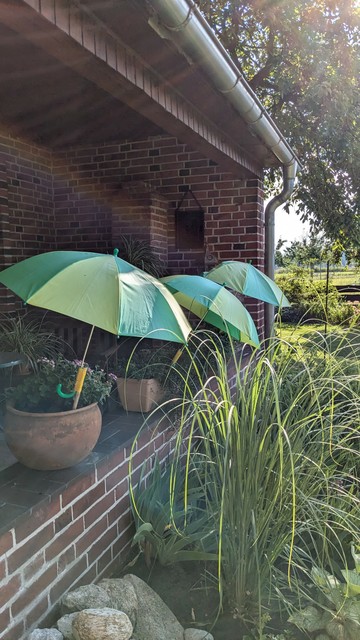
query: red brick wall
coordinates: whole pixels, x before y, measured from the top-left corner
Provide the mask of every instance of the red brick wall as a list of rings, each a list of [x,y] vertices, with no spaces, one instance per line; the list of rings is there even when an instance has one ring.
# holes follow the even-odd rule
[[[121,227],[121,208],[125,233],[135,233],[129,222],[130,213],[137,233],[148,234],[148,217],[145,212],[152,205],[150,197],[157,193],[167,201],[168,264],[172,271],[183,270],[198,272],[204,269],[204,251],[200,250],[184,252],[175,248],[174,212],[186,190],[190,188],[205,211],[205,240],[211,253],[220,261],[226,259],[252,260],[255,265],[262,268],[264,263],[263,216],[263,199],[262,182],[256,179],[245,180],[220,172],[217,165],[172,137],[161,136],[142,141],[103,145],[83,149],[72,149],[57,154],[54,160],[54,182],[55,206],[58,235],[57,241],[63,243],[63,230],[75,223],[75,208],[81,213],[80,224],[67,240],[81,243],[85,242],[81,232],[82,219],[89,235],[97,212],[101,211],[105,215],[104,228],[101,239],[104,243],[111,242],[110,221],[112,208],[117,210],[116,234]],[[139,184],[144,183],[143,194],[148,193],[148,202],[139,200],[139,190],[135,193],[130,191],[128,182]],[[154,233],[150,229],[150,241],[154,242]],[[93,244],[99,240],[93,231]],[[59,236],[59,218],[63,220]],[[126,198],[122,191],[127,188]]]
[[[183,251],[175,247],[175,210],[189,187],[204,210],[205,240],[207,251],[217,262],[228,259],[251,261],[262,270],[264,265],[264,231],[262,182],[255,178],[245,180],[221,171],[216,164],[171,136],[159,136],[140,141],[104,144],[83,148],[73,148],[54,153],[9,137],[0,138],[3,153],[0,157],[0,184],[8,184],[0,191],[6,195],[0,202],[9,220],[2,259],[3,266],[34,253],[54,249],[71,249],[95,251],[112,251],[120,233],[131,233],[148,240],[158,254],[168,265],[170,272],[201,273],[207,267],[203,249]],[[263,324],[263,304],[246,300],[260,331]]]
[[[55,218],[55,238],[57,249],[103,252],[111,249],[111,210],[107,199],[106,186],[104,182],[102,154],[97,152],[97,148],[77,149],[53,155],[54,214]]]
[[[33,144],[12,137],[0,130],[0,270],[19,260],[34,254],[54,248],[54,228],[53,187],[51,161],[51,153],[45,149]],[[15,307],[13,298],[2,288],[0,292],[3,310],[10,311]]]
[[[84,149],[68,149],[54,158],[54,187],[58,245],[65,248],[75,242],[79,248],[111,251],[121,233],[130,234],[149,241],[159,255],[167,262],[170,272],[201,273],[206,267],[204,250],[179,251],[175,244],[175,209],[189,187],[205,211],[205,242],[208,251],[217,262],[229,259],[249,261],[262,270],[264,266],[264,212],[262,182],[257,179],[239,179],[230,174],[221,172],[215,163],[171,137],[161,136],[142,141],[106,144]],[[246,304],[260,332],[263,330],[263,303],[247,299]],[[99,214],[102,223],[98,229]],[[78,227],[71,232],[71,225]],[[59,230],[59,218],[63,221]],[[66,235],[68,244],[63,242]]]
[[[58,611],[58,602],[63,594],[81,585],[88,584],[110,574],[128,554],[133,531],[128,490],[129,457],[131,449],[131,445],[116,451],[84,475],[68,484],[61,492],[54,487],[53,493],[38,506],[29,511],[14,528],[0,535],[0,640],[25,640],[33,627],[50,625]],[[132,467],[135,479],[146,460],[151,461],[156,453],[160,461],[165,460],[171,448],[172,428],[155,434],[145,430],[140,438],[132,455]]]

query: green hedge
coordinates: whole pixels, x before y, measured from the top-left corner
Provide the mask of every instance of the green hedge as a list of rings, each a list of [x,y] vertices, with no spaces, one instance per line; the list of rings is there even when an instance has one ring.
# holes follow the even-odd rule
[[[326,321],[335,324],[349,322],[359,317],[353,304],[344,300],[337,290],[335,286],[329,283],[329,287],[326,306],[326,281],[313,281],[309,273],[306,269],[296,268],[290,272],[281,274],[276,277],[276,281],[287,297],[292,304],[292,308],[284,308],[281,312],[281,317],[283,321],[290,322],[297,322],[301,319],[306,320],[312,319]]]

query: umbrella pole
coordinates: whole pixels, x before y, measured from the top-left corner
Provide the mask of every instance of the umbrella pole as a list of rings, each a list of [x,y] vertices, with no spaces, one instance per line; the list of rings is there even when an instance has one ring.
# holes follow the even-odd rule
[[[90,332],[89,336],[84,352],[82,360],[81,366],[83,366],[85,361],[86,357],[89,347],[94,331],[95,327],[95,325],[93,325]]]
[[[85,360],[93,334],[95,328],[94,324],[91,329],[87,343],[84,352],[82,359],[80,368],[78,370],[77,376],[75,384],[75,393],[73,401],[73,410],[77,408],[82,389],[86,374],[87,370],[87,367],[84,367]]]

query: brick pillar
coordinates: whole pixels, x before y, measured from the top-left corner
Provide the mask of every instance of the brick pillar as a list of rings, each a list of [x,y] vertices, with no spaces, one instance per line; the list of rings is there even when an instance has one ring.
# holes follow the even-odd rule
[[[0,155],[0,270],[4,269],[12,263],[8,250],[9,232],[9,217],[8,194],[8,180],[5,159]],[[3,313],[14,310],[14,298],[10,291],[1,285],[0,286],[0,312]]]
[[[210,268],[225,260],[234,260],[251,263],[263,272],[264,266],[264,207],[262,182],[255,178],[244,180],[238,180],[227,174],[222,174],[216,184],[216,189],[213,193],[213,205],[209,209],[205,219],[206,267]],[[260,336],[262,336],[264,327],[263,314],[263,302],[245,296],[243,302],[252,316],[257,327]]]
[[[166,198],[155,191],[149,184],[142,182],[123,183],[111,200],[112,218],[112,242],[115,247],[121,235],[128,236],[147,242],[157,256],[166,264],[167,260],[167,210],[168,206]]]

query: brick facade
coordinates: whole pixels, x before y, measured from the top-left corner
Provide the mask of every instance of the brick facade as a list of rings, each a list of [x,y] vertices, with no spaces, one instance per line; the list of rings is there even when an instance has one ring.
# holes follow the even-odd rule
[[[4,517],[0,523],[0,640],[26,640],[32,628],[52,625],[59,614],[59,602],[65,593],[82,585],[92,583],[113,574],[127,561],[134,531],[129,496],[129,469],[134,484],[138,481],[141,472],[144,479],[155,459],[166,464],[176,448],[177,425],[166,419],[159,422],[154,418],[136,439],[136,445],[133,438],[121,445],[118,439],[133,421],[124,422],[124,418],[111,418],[103,427],[102,434],[94,452],[94,462],[84,463],[83,471],[78,473],[67,470],[48,473],[22,469],[26,476],[13,474],[15,481],[11,483],[10,469],[0,473],[1,495],[11,501],[15,491],[18,504],[25,500],[24,491],[35,496],[36,504],[19,516],[14,505],[10,511],[10,523],[4,525]],[[228,364],[229,389],[236,390],[238,368],[231,359]],[[252,363],[252,359],[242,356],[242,372]],[[187,434],[184,428],[182,442],[185,454]],[[214,379],[209,385],[214,393],[217,385]]]
[[[99,462],[89,465],[87,471],[72,481],[61,484],[61,478],[66,479],[66,472],[54,472],[46,479],[42,473],[42,489],[39,484],[39,472],[28,472],[28,489],[36,491],[36,484],[40,495],[39,502],[16,520],[10,530],[0,526],[0,640],[25,640],[33,627],[51,625],[59,612],[58,602],[63,594],[79,586],[93,582],[111,574],[128,555],[133,532],[129,495],[129,458],[132,457],[132,470],[136,479],[145,462],[150,466],[156,453],[160,461],[166,460],[172,448],[174,430],[169,427],[153,432],[145,430],[139,439],[133,452],[131,452],[132,443],[117,448]],[[16,491],[16,485],[7,491]],[[6,485],[2,490],[2,494],[6,494]]]
[[[229,173],[221,172],[217,164],[170,136],[159,136],[140,141],[103,144],[54,152],[3,134],[0,138],[0,195],[2,240],[0,244],[1,268],[35,253],[57,249],[71,249],[104,252],[113,250],[121,234],[132,235],[147,241],[168,266],[169,273],[201,273],[215,262],[230,259],[250,261],[262,270],[264,265],[264,222],[262,182],[256,178],[240,179]],[[204,249],[179,250],[175,245],[175,209],[189,188],[204,210]],[[263,325],[263,304],[247,299],[246,303],[260,331]],[[2,311],[10,310],[11,297],[4,302],[3,296]],[[207,255],[212,257],[213,263],[207,263]]]
[[[51,153],[45,149],[38,146],[13,137],[0,130],[0,269],[4,268],[22,259],[43,251],[54,249],[54,227],[53,184],[51,168]],[[13,296],[1,288],[0,295],[0,311],[11,311],[14,307],[14,301]]]

